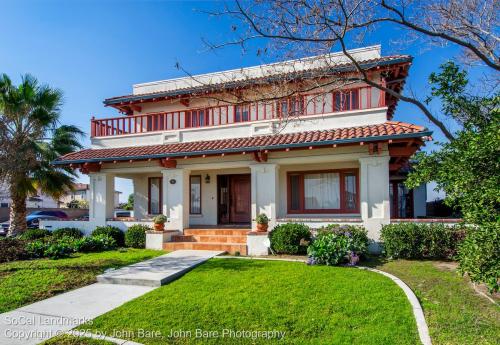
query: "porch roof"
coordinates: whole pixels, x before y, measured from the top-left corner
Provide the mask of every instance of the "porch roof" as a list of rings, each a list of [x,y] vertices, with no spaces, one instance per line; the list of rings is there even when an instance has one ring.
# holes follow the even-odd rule
[[[326,147],[332,145],[346,145],[364,142],[377,142],[402,139],[423,139],[433,133],[421,126],[400,122],[388,121],[381,124],[294,133],[290,133],[237,138],[156,145],[98,149],[87,149],[65,155],[57,159],[54,164],[58,165],[77,164],[95,162],[104,162],[172,158],[193,157],[206,155],[239,153],[246,152],[250,153],[268,150],[282,150],[288,148]]]

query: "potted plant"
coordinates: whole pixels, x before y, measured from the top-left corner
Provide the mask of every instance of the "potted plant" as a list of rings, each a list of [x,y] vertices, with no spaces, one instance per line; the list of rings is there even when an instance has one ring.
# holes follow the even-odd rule
[[[268,228],[269,219],[266,214],[261,213],[256,216],[255,220],[257,224],[257,232],[267,232]]]
[[[167,222],[167,218],[166,216],[161,214],[161,215],[156,216],[153,220],[154,224],[154,229],[157,231],[163,231],[165,222]]]

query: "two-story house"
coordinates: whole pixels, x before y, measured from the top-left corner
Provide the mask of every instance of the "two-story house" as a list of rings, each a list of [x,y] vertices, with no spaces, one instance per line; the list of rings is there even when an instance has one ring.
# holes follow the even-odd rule
[[[134,188],[134,215],[139,222],[161,213],[168,217],[167,229],[181,232],[164,248],[220,249],[244,254],[248,251],[243,237],[234,235],[236,230],[245,232],[255,228],[254,219],[257,214],[264,213],[271,219],[270,228],[282,222],[302,222],[315,228],[332,223],[365,225],[372,239],[378,240],[381,226],[391,222],[391,209],[394,218],[425,216],[425,187],[413,194],[402,186],[399,171],[432,133],[425,128],[414,124],[391,121],[398,100],[390,94],[358,81],[346,83],[342,88],[330,80],[346,80],[345,76],[356,75],[354,66],[342,53],[241,69],[134,85],[132,94],[105,99],[105,105],[119,110],[124,116],[91,120],[91,148],[60,157],[54,164],[72,165],[90,176],[90,222],[72,225],[87,229],[107,223],[113,224],[114,177],[132,179]],[[400,93],[412,62],[410,55],[382,56],[379,45],[350,51],[374,81]],[[284,97],[274,97],[272,84],[284,75],[288,85],[317,85]]]

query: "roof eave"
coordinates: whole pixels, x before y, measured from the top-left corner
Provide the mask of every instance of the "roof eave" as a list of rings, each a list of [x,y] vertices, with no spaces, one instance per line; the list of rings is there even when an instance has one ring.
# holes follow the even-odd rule
[[[105,106],[113,106],[128,102],[142,101],[150,100],[156,98],[181,96],[195,92],[201,92],[204,86],[198,86],[201,90],[196,90],[197,86],[191,89],[186,89],[167,91],[142,95],[131,95],[120,97],[105,99],[103,102]],[[372,62],[361,64],[363,68],[369,69],[381,66],[393,65],[393,64],[413,62],[413,57],[409,56],[407,57],[403,57],[392,60],[386,61]],[[333,68],[331,72],[348,72],[356,68],[352,65]],[[235,82],[227,83],[224,87],[228,89],[242,83],[241,81],[237,81]],[[216,86],[205,85],[207,89],[209,89]],[[277,76],[273,76],[268,79],[272,78]],[[255,80],[261,79],[260,77]],[[303,72],[307,74],[307,71]],[[235,84],[234,86],[230,85]]]
[[[314,142],[306,142],[287,144],[277,145],[255,146],[223,149],[221,150],[211,150],[169,153],[138,156],[127,156],[85,159],[75,160],[56,160],[51,163],[55,165],[82,164],[82,163],[103,162],[124,161],[168,158],[181,157],[185,156],[190,157],[195,156],[228,153],[249,152],[267,150],[278,150],[288,148],[294,148],[326,146],[337,144],[346,144],[364,142],[371,142],[393,140],[408,138],[418,138],[427,137],[432,135],[432,131],[426,130],[425,131],[416,133],[408,133],[395,135],[377,136],[359,138],[355,138]]]

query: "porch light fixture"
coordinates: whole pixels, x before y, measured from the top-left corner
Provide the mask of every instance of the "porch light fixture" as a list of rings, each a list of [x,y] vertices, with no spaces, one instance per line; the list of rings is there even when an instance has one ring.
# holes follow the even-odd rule
[[[211,179],[209,174],[207,174],[205,178],[205,183],[208,184],[210,183],[210,179]]]

